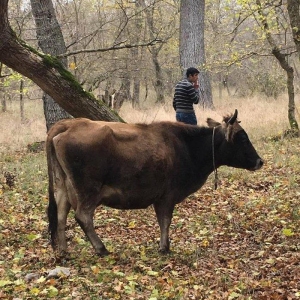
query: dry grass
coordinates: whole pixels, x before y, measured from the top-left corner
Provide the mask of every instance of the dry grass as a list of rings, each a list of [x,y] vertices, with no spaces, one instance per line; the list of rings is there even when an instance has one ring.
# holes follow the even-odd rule
[[[214,100],[215,110],[204,110],[200,107],[196,107],[196,113],[199,125],[205,125],[207,116],[221,122],[223,116],[234,112],[237,108],[239,112],[239,118],[242,122],[242,125],[251,136],[257,138],[280,134],[289,127],[287,115],[287,109],[288,101],[285,96],[278,99],[268,99],[255,97],[251,98],[226,98]],[[126,121],[131,123],[138,122],[144,122],[149,123],[155,121],[159,121],[166,120],[175,121],[175,114],[172,107],[172,99],[168,97],[166,106],[156,106],[148,109],[137,111],[131,108],[131,104],[127,103],[122,107],[120,114]],[[300,107],[300,103],[299,99],[296,99],[296,106]]]
[[[21,121],[20,108],[18,102],[12,102],[7,104],[7,113],[0,112],[0,152],[8,151],[13,150],[20,150],[25,147],[29,144],[37,141],[41,141],[45,140],[46,134],[46,129],[43,111],[43,104],[41,100],[32,100],[25,102],[24,117],[25,117],[23,122]]]
[[[216,110],[204,110],[200,107],[196,107],[196,113],[199,125],[205,125],[206,118],[211,117],[221,122],[222,116],[233,112],[236,107],[239,112],[239,118],[242,122],[242,125],[250,135],[252,139],[259,139],[259,138],[278,134],[289,128],[287,113],[287,100],[285,96],[278,99],[266,99],[255,97],[246,99],[225,97],[221,100],[215,98],[214,102]],[[21,122],[19,103],[17,102],[8,103],[8,110],[6,113],[0,112],[0,151],[20,150],[28,145],[26,144],[44,140],[46,136],[46,130],[44,118],[42,101],[38,100],[25,101],[25,121]],[[120,112],[120,114],[127,122],[132,123],[139,122],[150,123],[154,121],[160,121],[164,120],[175,121],[175,114],[172,107],[172,97],[167,98],[165,106],[153,105],[154,96],[151,94],[151,99],[141,103],[142,109],[138,110],[132,108],[130,103],[125,103]],[[299,96],[296,100],[296,107],[300,107]]]

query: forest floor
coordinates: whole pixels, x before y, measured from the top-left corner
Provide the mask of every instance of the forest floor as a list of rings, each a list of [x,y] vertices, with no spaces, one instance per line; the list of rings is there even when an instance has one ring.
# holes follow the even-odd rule
[[[36,153],[25,151],[0,153],[0,299],[158,299],[265,299],[300,299],[300,139],[274,140],[260,140],[258,151],[265,161],[264,167],[256,172],[224,168],[219,169],[220,184],[217,190],[213,190],[213,175],[201,189],[176,207],[170,231],[172,254],[161,256],[158,252],[159,229],[152,206],[145,210],[123,211],[99,206],[95,218],[96,230],[112,254],[104,258],[98,258],[70,213],[67,231],[70,260],[57,262],[49,243],[46,214],[47,202],[47,179],[45,155],[43,151]],[[66,267],[54,277],[48,276],[49,272],[59,266]]]

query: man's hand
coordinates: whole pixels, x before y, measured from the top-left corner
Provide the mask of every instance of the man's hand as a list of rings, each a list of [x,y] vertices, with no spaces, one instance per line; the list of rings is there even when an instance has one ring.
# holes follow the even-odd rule
[[[197,81],[193,83],[194,88],[198,90],[199,88],[199,82]]]

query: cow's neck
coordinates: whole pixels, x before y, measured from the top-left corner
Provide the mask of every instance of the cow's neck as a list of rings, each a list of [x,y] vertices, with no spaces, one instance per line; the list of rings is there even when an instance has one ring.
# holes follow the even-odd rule
[[[210,174],[220,166],[222,165],[221,160],[220,154],[222,145],[225,140],[225,136],[222,127],[216,127],[215,129],[211,128],[205,128],[205,130],[199,130],[198,135],[193,137],[193,142],[189,145],[190,149],[190,154],[192,158],[195,177],[194,176],[195,184],[200,187],[204,184]]]

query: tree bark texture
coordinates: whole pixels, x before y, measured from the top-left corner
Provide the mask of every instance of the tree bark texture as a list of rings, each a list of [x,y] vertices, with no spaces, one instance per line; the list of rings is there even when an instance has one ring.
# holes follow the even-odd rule
[[[165,103],[164,88],[164,84],[162,71],[158,58],[158,54],[159,52],[157,48],[151,50],[152,59],[154,66],[156,77],[156,81],[154,85],[155,90],[157,97],[156,103],[164,104]]]
[[[19,97],[20,95],[20,113],[21,121],[23,124],[25,120],[24,109],[24,81],[25,80],[21,79],[20,82]]]
[[[1,106],[1,110],[2,112],[6,112],[7,108],[6,106],[6,102],[4,88],[4,77],[2,77],[2,73],[3,65],[0,61],[0,90]]]
[[[272,53],[276,58],[279,62],[282,68],[286,71],[287,76],[287,80],[288,100],[289,98],[288,105],[288,118],[292,131],[300,133],[299,132],[299,128],[298,124],[296,120],[295,111],[295,103],[294,82],[294,71],[292,67],[290,66],[286,60],[284,55],[280,53],[279,49],[277,48],[276,48],[272,50]]]
[[[300,61],[300,1],[298,0],[287,0],[287,8],[290,20],[290,24],[292,29],[293,38],[295,43],[298,54],[299,59]]]
[[[165,102],[164,83],[162,70],[158,58],[159,53],[162,48],[163,44],[159,45],[156,45],[149,47],[149,51],[150,51],[155,71],[156,79],[153,85],[156,93],[156,103],[159,103],[164,104]],[[145,0],[139,0],[141,4],[141,5],[145,11],[147,25],[149,30],[149,32],[151,39],[153,39],[155,30],[154,25],[154,21],[153,10],[149,8],[147,8]]]
[[[32,14],[33,14],[36,26],[36,32],[39,46],[45,54],[49,54],[55,56],[65,53],[67,51],[61,29],[59,24],[57,20],[53,5],[52,0],[31,0]],[[62,119],[70,118],[71,116],[54,101],[48,94],[44,93],[43,97],[44,109],[44,116],[45,114],[47,132],[53,124]],[[67,69],[67,58],[63,56],[60,60],[63,66]]]
[[[140,58],[140,52],[138,48],[132,48],[131,53],[132,53],[133,63],[133,73],[134,71],[133,80],[133,87],[132,102],[132,106],[135,108],[140,108],[140,78],[141,74],[140,67],[141,63]],[[134,24],[136,33],[137,32],[141,32],[142,26],[142,17],[140,11],[140,5],[139,1],[135,1],[135,22]],[[140,35],[136,35],[132,37],[135,44],[136,44],[140,42]]]
[[[75,117],[86,117],[95,120],[118,121],[123,121],[117,114],[109,109],[102,101],[96,100],[94,96],[86,92],[74,78],[72,74],[66,70],[58,60],[50,56],[39,53],[25,44],[25,43],[17,38],[11,28],[8,19],[8,0],[0,0],[0,61],[9,67],[35,82],[45,92],[49,95],[63,108],[70,114]]]
[[[189,67],[198,67],[200,72],[199,77],[199,83],[203,105],[208,108],[213,108],[212,92],[209,74],[205,67],[206,64],[204,38],[204,28],[205,6],[205,0],[181,0],[180,11],[180,46],[179,44],[180,52],[180,64],[183,72]]]

